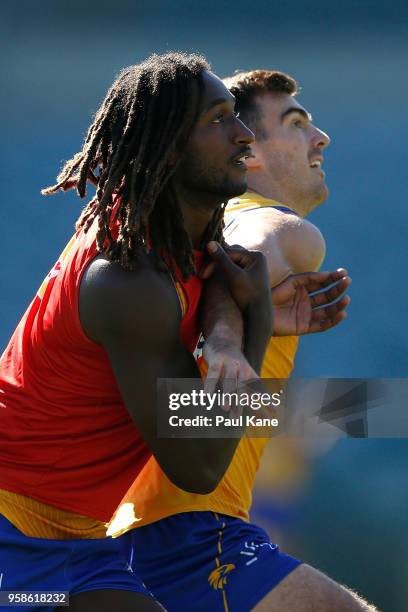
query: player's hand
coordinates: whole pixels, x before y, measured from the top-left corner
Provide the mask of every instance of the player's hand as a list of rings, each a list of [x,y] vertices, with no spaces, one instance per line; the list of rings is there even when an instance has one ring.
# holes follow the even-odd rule
[[[272,301],[274,308],[274,335],[300,335],[325,331],[339,324],[346,316],[345,310],[350,302],[350,297],[344,294],[351,282],[345,269],[339,269],[332,272],[318,272],[298,274],[291,276],[277,286],[272,291]]]
[[[236,346],[227,339],[217,338],[211,337],[205,343],[203,349],[203,356],[208,366],[208,370],[205,385],[205,392],[210,393],[215,392],[216,387],[220,385],[225,392],[235,391],[240,385],[259,378],[257,374],[248,362],[241,350],[241,347]]]
[[[227,247],[225,250],[219,243],[212,241],[207,246],[208,251],[216,266],[223,273],[228,285],[231,295],[242,312],[252,303],[267,297],[270,291],[269,286],[268,273],[266,259],[260,251],[250,251],[238,246]],[[203,274],[204,278],[208,278],[208,266],[207,271]]]
[[[248,400],[254,392],[256,396],[255,402],[259,402],[260,394],[265,394],[269,391],[264,385],[262,381],[246,359],[240,348],[229,344],[226,338],[223,342],[220,338],[216,341],[207,340],[203,348],[203,356],[208,364],[208,370],[204,385],[204,392],[212,394],[219,390],[225,398],[220,405],[221,410],[228,412],[228,417],[235,418],[243,415],[243,406],[248,406]],[[244,404],[241,404],[240,398],[243,393],[245,397]],[[262,416],[271,416],[269,407],[269,411]],[[274,411],[273,417],[277,416]],[[257,415],[264,414],[258,412]]]

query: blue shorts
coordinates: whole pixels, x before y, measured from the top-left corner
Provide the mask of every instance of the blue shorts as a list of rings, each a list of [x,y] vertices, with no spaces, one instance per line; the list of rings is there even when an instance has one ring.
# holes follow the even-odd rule
[[[133,571],[131,566],[132,556],[131,542],[122,537],[114,540],[110,538],[86,540],[82,539],[62,540],[43,539],[25,536],[0,514],[0,591],[68,591],[71,596],[86,591],[105,589],[117,589],[138,592],[148,596],[152,596],[141,581]],[[32,605],[27,607],[19,606],[18,610],[53,610],[53,606]],[[10,610],[11,608],[0,605],[0,610]]]
[[[210,612],[248,612],[259,602],[284,578],[302,562],[281,552],[278,546],[272,543],[264,530],[239,519],[210,512],[191,512],[175,515],[143,527],[137,528],[126,534],[133,541],[133,568],[149,589],[169,612],[177,612],[181,610]]]

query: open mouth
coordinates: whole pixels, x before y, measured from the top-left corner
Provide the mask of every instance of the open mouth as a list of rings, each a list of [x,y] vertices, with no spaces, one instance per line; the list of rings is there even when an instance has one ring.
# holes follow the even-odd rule
[[[245,162],[249,157],[248,155],[243,155],[243,156],[233,161],[233,163],[234,165],[243,167],[247,168],[247,166]]]
[[[248,168],[246,163],[245,163],[248,158],[253,157],[253,154],[249,151],[244,152],[246,153],[242,153],[232,158],[232,164],[242,169],[246,169]]]
[[[321,169],[322,163],[320,160],[314,160],[310,165],[311,168],[316,168]]]

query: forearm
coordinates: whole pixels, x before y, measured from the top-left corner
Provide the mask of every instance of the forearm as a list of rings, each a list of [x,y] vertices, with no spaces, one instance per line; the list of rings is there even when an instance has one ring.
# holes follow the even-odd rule
[[[238,443],[237,439],[187,439],[180,437],[165,438],[158,435],[158,419],[164,418],[164,423],[169,419],[170,393],[181,392],[176,382],[180,379],[191,378],[191,390],[201,390],[202,384],[198,369],[192,355],[179,344],[176,349],[163,358],[149,355],[147,346],[146,353],[135,355],[132,347],[114,346],[108,344],[107,349],[123,400],[131,416],[165,474],[178,487],[194,493],[206,494],[212,491],[220,481],[232,458]],[[157,387],[158,379],[167,379],[167,385]],[[158,388],[163,389],[158,394]],[[174,385],[170,382],[174,378]]]
[[[244,346],[244,355],[255,371],[260,374],[263,359],[272,333],[273,325],[272,306],[270,292],[266,291],[263,297],[250,303],[244,314],[245,341]]]
[[[203,332],[207,342],[207,354],[209,354],[208,345],[211,346],[212,351],[219,352],[228,349],[235,349],[242,352],[250,365],[259,375],[265,351],[271,334],[271,314],[272,310],[270,294],[266,289],[262,297],[249,303],[243,315],[230,294],[224,279],[221,275],[215,275],[207,284],[203,298],[202,320]]]
[[[156,459],[168,478],[178,487],[186,491],[203,495],[211,493],[218,485],[222,479],[232,460],[240,439],[236,438],[186,439],[170,439],[164,441],[163,456],[155,453]],[[171,456],[171,461],[162,458]]]
[[[205,339],[217,347],[221,345],[241,349],[243,344],[244,327],[242,314],[232,297],[223,278],[218,275],[214,275],[211,279],[206,282],[202,298],[201,319],[202,328]]]

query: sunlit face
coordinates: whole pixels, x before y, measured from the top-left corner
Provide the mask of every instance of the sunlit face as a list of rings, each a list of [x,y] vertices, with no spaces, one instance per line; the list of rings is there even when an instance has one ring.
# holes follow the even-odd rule
[[[179,187],[192,193],[211,194],[226,199],[244,193],[247,187],[247,166],[245,162],[246,156],[251,153],[250,145],[254,140],[254,135],[242,122],[235,113],[235,99],[218,77],[207,70],[203,75],[204,91],[203,95],[201,113],[174,176]]]
[[[254,162],[254,170],[258,161],[260,171],[264,172],[277,200],[300,210],[305,215],[328,197],[328,189],[325,182],[325,174],[322,169],[323,159],[323,149],[329,144],[330,140],[326,134],[313,125],[310,115],[291,95],[284,94],[265,94],[257,98],[257,104],[261,113],[264,138],[258,138],[254,151],[256,155]]]

